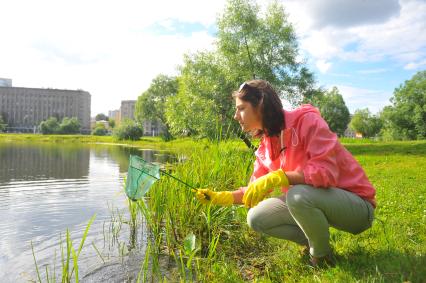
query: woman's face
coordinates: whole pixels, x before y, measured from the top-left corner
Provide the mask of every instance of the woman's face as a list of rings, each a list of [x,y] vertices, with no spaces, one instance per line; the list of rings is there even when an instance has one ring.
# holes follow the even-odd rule
[[[262,121],[260,112],[259,107],[254,108],[250,103],[241,99],[236,96],[235,102],[236,100],[236,111],[234,115],[234,119],[238,121],[243,131],[248,132],[255,130],[262,129]]]

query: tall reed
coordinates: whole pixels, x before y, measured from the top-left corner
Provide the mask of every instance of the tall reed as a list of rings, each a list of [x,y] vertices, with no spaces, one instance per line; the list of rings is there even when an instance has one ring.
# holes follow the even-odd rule
[[[199,275],[200,271],[193,263],[200,262],[203,270],[214,263],[220,242],[226,241],[230,234],[243,226],[241,222],[245,220],[245,215],[238,210],[246,210],[238,207],[220,207],[200,204],[194,197],[194,191],[173,179],[163,175],[159,181],[153,185],[146,199],[138,202],[139,210],[145,217],[152,236],[152,258],[158,257],[162,252],[166,252],[170,257],[175,259],[175,263],[180,267],[180,279],[192,279],[192,275]],[[191,152],[187,153],[186,161],[172,166],[173,175],[197,188],[209,188],[216,191],[233,190],[246,184],[250,172],[253,159],[252,153],[248,150],[235,148],[233,143],[222,142],[203,146],[192,147]],[[192,252],[188,254],[188,247],[184,245],[190,234],[194,246]]]
[[[69,230],[67,228],[65,239],[66,250],[65,251],[63,240],[61,235],[60,237],[60,241],[61,263],[62,267],[61,272],[61,282],[71,282],[73,278],[75,282],[79,282],[79,271],[78,260],[80,253],[83,248],[86,239],[91,225],[95,219],[96,215],[95,213],[90,219],[86,227],[77,250],[76,251],[74,247],[71,238]],[[56,282],[56,275],[55,262],[54,264],[53,271],[53,275],[48,276],[51,272],[46,265],[46,282]],[[42,277],[39,270],[32,242],[31,243],[32,251],[36,270],[37,276],[40,283],[42,282]],[[56,250],[54,260],[56,262]],[[72,260],[72,266],[70,265]]]

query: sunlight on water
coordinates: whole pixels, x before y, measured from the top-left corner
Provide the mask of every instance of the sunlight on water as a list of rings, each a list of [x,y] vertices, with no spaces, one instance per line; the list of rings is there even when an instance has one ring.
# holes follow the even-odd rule
[[[111,217],[115,213],[127,215],[126,197],[123,191],[123,179],[127,171],[129,154],[142,155],[147,161],[165,161],[162,155],[163,160],[156,160],[155,151],[139,151],[135,149],[115,146],[97,146],[58,144],[20,144],[0,143],[0,282],[21,282],[36,278],[35,268],[31,248],[32,240],[39,269],[47,265],[53,266],[56,251],[56,264],[60,265],[59,239],[69,228],[73,241],[74,247],[78,248],[83,233],[90,218],[96,213],[96,219],[92,225],[79,261],[80,275],[103,263],[92,246],[92,242],[108,256],[117,256],[116,247],[111,248],[105,239],[111,224]],[[119,236],[128,241],[128,233],[124,226]]]

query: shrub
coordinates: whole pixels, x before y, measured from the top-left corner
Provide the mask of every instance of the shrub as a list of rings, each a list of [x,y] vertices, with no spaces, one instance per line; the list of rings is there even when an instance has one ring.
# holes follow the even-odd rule
[[[59,133],[64,134],[76,134],[80,132],[80,124],[77,118],[75,117],[70,118],[66,117],[64,117],[59,127]]]
[[[124,120],[119,126],[115,128],[114,132],[114,136],[115,136],[120,140],[138,140],[142,137],[143,133],[143,129],[141,125],[137,124],[135,121],[131,120]]]
[[[60,129],[60,126],[56,117],[51,117],[46,120],[41,122],[40,125],[40,129],[41,133],[45,135],[48,134],[55,134],[59,133]]]
[[[93,129],[92,134],[93,135],[99,136],[103,136],[107,135],[108,131],[103,124],[99,124]]]

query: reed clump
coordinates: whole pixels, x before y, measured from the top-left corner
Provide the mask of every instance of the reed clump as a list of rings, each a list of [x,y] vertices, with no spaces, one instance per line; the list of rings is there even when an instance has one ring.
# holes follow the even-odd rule
[[[376,210],[376,220],[372,228],[358,236],[331,229],[331,243],[335,250],[338,262],[336,267],[322,270],[310,269],[297,244],[260,235],[250,230],[246,224],[247,210],[241,206],[223,207],[202,205],[196,200],[192,191],[183,185],[165,176],[152,187],[146,199],[138,202],[139,211],[143,214],[151,231],[150,256],[152,261],[166,255],[173,259],[177,267],[174,273],[166,278],[157,271],[162,267],[150,267],[155,280],[211,282],[240,282],[256,280],[264,282],[310,282],[314,281],[339,282],[380,281],[400,281],[421,282],[426,276],[425,262],[426,256],[426,239],[423,232],[426,227],[426,216],[423,204],[426,193],[426,173],[418,168],[426,168],[426,141],[412,142],[380,143],[366,141],[366,143],[346,143],[347,147],[364,168],[371,181],[376,187],[379,206]],[[208,187],[217,191],[232,190],[247,184],[252,168],[254,157],[251,151],[234,143],[222,142],[221,143],[195,144],[185,151],[185,158],[183,162],[172,166],[172,173],[177,177],[196,187]]]

